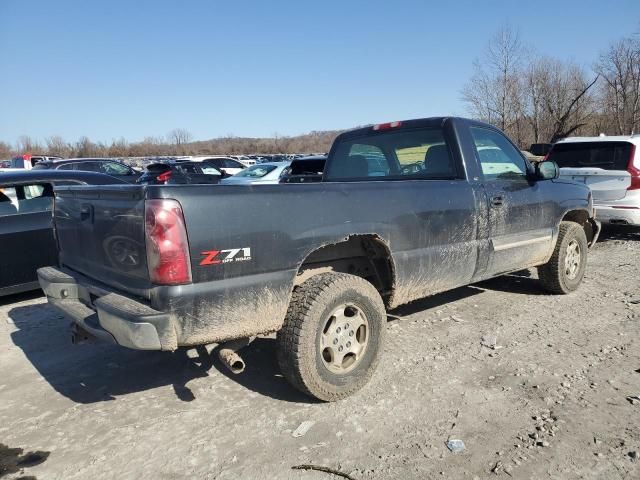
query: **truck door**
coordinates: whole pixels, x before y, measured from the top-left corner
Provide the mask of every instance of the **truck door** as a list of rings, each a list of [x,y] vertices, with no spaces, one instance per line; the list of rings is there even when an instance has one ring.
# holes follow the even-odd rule
[[[483,201],[482,191],[479,198],[475,187],[464,178],[461,161],[452,147],[456,145],[455,141],[449,142],[447,132],[439,127],[433,128],[379,128],[366,135],[341,141],[331,152],[324,181],[359,182],[356,188],[358,203],[344,202],[343,210],[349,212],[351,228],[366,232],[377,231],[382,232],[392,248],[396,274],[395,305],[470,283],[478,262],[478,200]]]
[[[527,175],[529,166],[519,150],[501,133],[495,130],[478,126],[471,126],[470,130],[482,174],[482,183],[484,187],[488,204],[488,219],[490,244],[489,253],[489,262],[486,272],[488,276],[509,272],[535,265],[543,261],[552,247],[555,230],[553,203],[547,200],[547,190],[542,182],[531,181]]]
[[[36,270],[40,267],[57,264],[57,251],[52,229],[52,215],[53,189],[50,184],[22,185],[0,188],[0,199],[0,291],[21,291],[38,288]]]

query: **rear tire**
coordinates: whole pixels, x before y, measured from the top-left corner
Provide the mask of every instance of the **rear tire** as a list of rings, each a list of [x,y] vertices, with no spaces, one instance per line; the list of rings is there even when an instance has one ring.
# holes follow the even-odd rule
[[[341,273],[325,273],[313,276],[295,288],[283,327],[277,334],[278,350],[278,360],[282,373],[293,386],[306,394],[323,401],[334,401],[342,399],[361,389],[371,378],[377,365],[386,329],[386,311],[379,293],[370,283],[359,277]]]
[[[543,287],[551,293],[560,294],[567,294],[577,289],[584,276],[587,260],[587,240],[583,227],[573,222],[561,222],[558,237],[554,251],[549,261],[538,268],[539,279]]]

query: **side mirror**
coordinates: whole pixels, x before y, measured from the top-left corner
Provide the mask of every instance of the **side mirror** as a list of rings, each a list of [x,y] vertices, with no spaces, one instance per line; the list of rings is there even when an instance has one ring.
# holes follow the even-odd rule
[[[550,180],[558,178],[560,173],[558,165],[553,161],[544,161],[535,163],[535,172],[537,180]]]

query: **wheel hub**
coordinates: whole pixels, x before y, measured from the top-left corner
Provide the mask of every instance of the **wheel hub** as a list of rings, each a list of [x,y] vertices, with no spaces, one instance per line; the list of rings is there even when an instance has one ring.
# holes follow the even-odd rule
[[[565,262],[565,273],[568,279],[574,280],[578,273],[580,267],[581,259],[581,255],[580,244],[576,240],[572,240],[566,247]]]
[[[354,369],[360,361],[368,344],[369,334],[369,324],[366,316],[359,307],[351,304],[343,304],[334,310],[325,323],[320,341],[321,356],[324,364],[329,370],[335,373],[346,373]]]

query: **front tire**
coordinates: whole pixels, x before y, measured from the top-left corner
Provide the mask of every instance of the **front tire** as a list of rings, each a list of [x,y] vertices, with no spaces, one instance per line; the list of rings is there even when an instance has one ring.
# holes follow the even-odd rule
[[[577,289],[583,279],[586,267],[588,246],[584,230],[579,224],[572,222],[561,222],[557,242],[551,258],[545,265],[538,267],[539,278],[543,287],[551,293],[560,294],[567,294]]]
[[[382,347],[386,328],[386,314],[383,302],[377,290],[367,281],[359,277],[341,273],[326,273],[313,276],[294,289],[292,299],[282,329],[277,333],[278,351],[278,360],[282,373],[292,385],[304,393],[323,401],[334,401],[342,399],[361,389],[369,380],[374,373]]]

